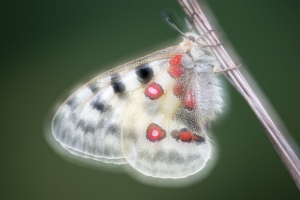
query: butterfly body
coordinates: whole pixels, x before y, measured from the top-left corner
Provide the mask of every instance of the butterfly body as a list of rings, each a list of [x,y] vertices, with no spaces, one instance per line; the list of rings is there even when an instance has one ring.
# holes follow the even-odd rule
[[[162,178],[183,178],[202,170],[212,153],[212,146],[208,134],[208,128],[210,123],[221,110],[223,105],[222,92],[217,77],[212,68],[219,67],[219,64],[203,40],[193,33],[188,33],[189,37],[198,38],[196,42],[187,38],[178,46],[167,48],[130,62],[102,74],[88,82],[67,99],[57,112],[52,122],[52,131],[55,138],[61,145],[73,154],[109,163],[122,164],[128,163],[134,168],[145,175]]]

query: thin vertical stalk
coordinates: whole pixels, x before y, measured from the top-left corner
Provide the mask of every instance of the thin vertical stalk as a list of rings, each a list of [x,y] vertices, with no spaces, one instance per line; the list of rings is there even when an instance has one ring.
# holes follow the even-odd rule
[[[283,136],[272,120],[259,100],[241,73],[238,69],[224,72],[223,73],[225,76],[244,98],[252,109],[264,128],[266,133],[278,154],[287,169],[295,182],[295,183],[300,191],[300,162],[298,158],[293,150],[287,141]],[[204,40],[210,45],[214,46],[212,50],[220,62],[223,69],[235,68],[236,66],[222,45],[217,37],[199,5],[196,0],[179,0],[180,4],[186,13],[192,21],[198,32],[202,35]]]

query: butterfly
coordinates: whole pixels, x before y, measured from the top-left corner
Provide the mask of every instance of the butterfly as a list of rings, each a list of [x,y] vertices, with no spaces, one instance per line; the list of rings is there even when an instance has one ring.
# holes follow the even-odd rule
[[[137,59],[103,73],[91,80],[80,88],[63,103],[56,113],[52,122],[52,132],[56,140],[67,150],[73,154],[107,163],[122,164],[128,164],[141,173],[147,176],[176,179],[183,178],[198,172],[204,167],[212,155],[212,142],[209,137],[209,129],[211,121],[222,111],[223,101],[222,88],[217,76],[214,72],[220,65],[207,43],[199,35],[189,32],[184,35],[183,40],[179,45],[166,48]]]

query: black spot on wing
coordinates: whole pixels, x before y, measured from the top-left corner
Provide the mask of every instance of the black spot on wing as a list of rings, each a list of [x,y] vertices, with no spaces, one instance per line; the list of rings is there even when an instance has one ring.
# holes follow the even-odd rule
[[[113,89],[115,93],[123,93],[125,90],[125,86],[121,81],[119,74],[113,74],[111,77],[111,84]]]
[[[77,127],[78,127],[83,131],[85,131],[86,127],[86,123],[85,120],[81,120],[83,119],[79,120]]]
[[[104,102],[99,99],[91,103],[91,107],[92,105],[93,109],[97,109],[98,111],[103,112],[105,111],[105,106]]]
[[[149,64],[146,64],[142,65],[136,68],[136,72],[135,72],[138,77],[138,79],[141,83],[146,84],[153,78],[154,74],[153,70],[150,66]]]
[[[123,93],[125,90],[125,85],[121,82],[116,82],[112,84],[113,89],[115,93]]]
[[[94,108],[95,108],[100,111],[103,112],[104,111],[104,107],[105,105],[101,102],[97,101],[94,106]]]
[[[96,125],[94,124],[89,123],[86,127],[86,133],[94,133],[96,129]]]
[[[88,133],[94,133],[95,131],[95,125],[90,123],[86,123],[88,122],[82,119],[80,119],[77,125],[77,127],[81,129],[83,132]]]
[[[107,133],[114,135],[117,135],[115,136],[119,135],[120,130],[118,125],[114,124],[113,124],[109,125],[109,127],[107,129]]]
[[[99,96],[97,99],[93,100],[90,104],[90,106],[94,109],[98,110],[99,112],[107,114],[111,113],[112,109],[112,108],[113,107],[108,104],[107,103],[104,99],[103,101]]]
[[[202,144],[206,142],[206,139],[202,136],[201,136],[194,134],[193,141],[195,141],[197,145],[198,145]]]
[[[173,130],[170,135],[171,135],[171,137],[175,139],[177,141],[181,140],[180,139],[179,131],[175,130]]]
[[[93,94],[97,93],[100,89],[97,85],[93,84],[94,85],[90,85],[89,88],[92,92]]]
[[[67,102],[68,107],[69,106],[71,110],[75,110],[74,109],[78,103],[78,100],[76,96],[71,97]]]
[[[111,76],[111,82],[113,82],[118,81],[118,80],[120,77],[121,76],[117,73],[112,75]]]

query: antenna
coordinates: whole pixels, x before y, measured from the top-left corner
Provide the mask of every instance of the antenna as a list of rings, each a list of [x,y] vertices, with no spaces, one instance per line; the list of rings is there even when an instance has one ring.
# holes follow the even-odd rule
[[[185,37],[187,37],[173,22],[168,16],[167,14],[163,12],[162,15],[169,24],[181,34]]]
[[[188,36],[181,31],[173,22],[168,16],[167,14],[163,12],[162,15],[168,23],[184,37],[192,41],[193,42],[195,42],[195,38],[192,36]]]

